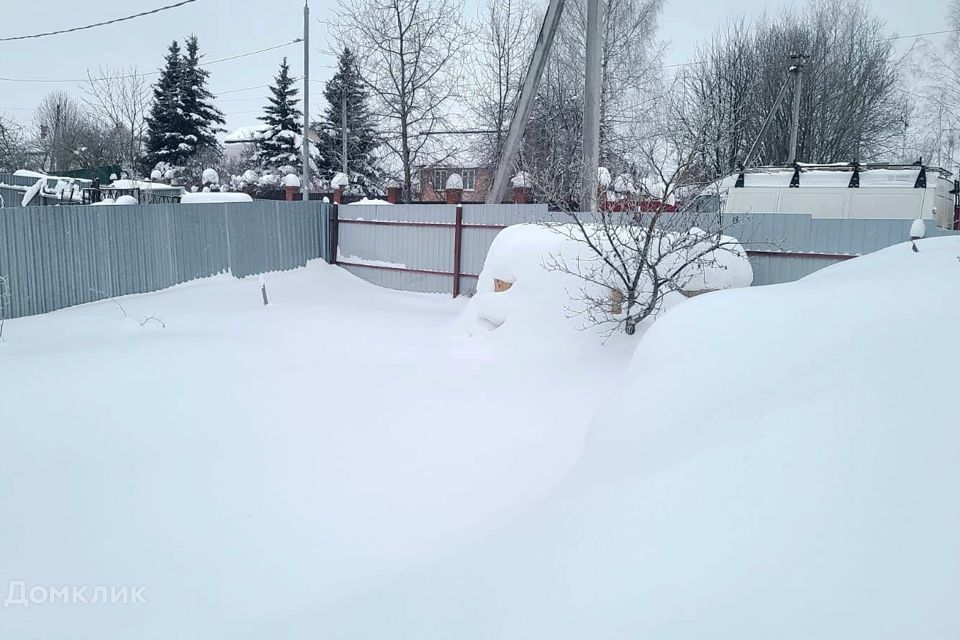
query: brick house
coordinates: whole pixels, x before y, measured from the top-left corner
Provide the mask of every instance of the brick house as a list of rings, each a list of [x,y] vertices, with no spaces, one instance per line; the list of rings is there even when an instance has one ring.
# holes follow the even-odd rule
[[[417,172],[419,181],[419,201],[424,202],[445,202],[444,190],[449,176],[456,173],[462,177],[464,187],[462,197],[464,203],[481,203],[485,202],[487,194],[492,185],[494,179],[496,168],[488,166],[468,166],[436,165],[419,167]]]

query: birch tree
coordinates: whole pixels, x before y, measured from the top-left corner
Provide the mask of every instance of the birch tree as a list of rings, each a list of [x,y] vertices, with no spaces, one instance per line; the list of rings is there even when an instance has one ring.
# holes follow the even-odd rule
[[[467,40],[467,33],[463,26],[463,6],[460,0],[340,0],[338,16],[334,28],[338,49],[349,47],[356,52],[361,76],[371,89],[371,110],[382,128],[384,144],[397,163],[405,198],[412,194],[415,167],[430,161],[430,137],[447,125],[458,93],[462,59]]]
[[[144,143],[147,132],[146,116],[151,103],[151,89],[146,77],[138,72],[136,67],[125,68],[101,67],[95,72],[88,71],[86,83],[82,87],[84,103],[90,113],[104,125],[115,131],[120,138],[120,159],[123,166],[129,169],[137,167],[144,152]]]
[[[638,124],[648,120],[648,112],[656,106],[658,96],[662,93],[660,58],[663,46],[657,41],[658,23],[664,0],[609,0],[603,3],[601,30],[601,91],[600,160],[603,165],[619,164],[627,158],[635,147]],[[538,173],[550,172],[557,175],[572,198],[579,188],[582,147],[582,130],[586,5],[585,0],[574,0],[567,3],[555,43],[537,94],[533,113],[524,139],[521,164],[527,171]]]
[[[737,171],[746,151],[758,134],[787,76],[792,54],[805,54],[799,122],[798,160],[817,163],[886,160],[896,148],[903,130],[906,101],[899,89],[900,74],[890,35],[883,21],[871,12],[865,0],[814,1],[803,12],[787,11],[776,19],[762,18],[752,24],[740,19],[729,24],[697,52],[696,61],[682,73],[692,100],[687,111],[688,119],[719,133],[719,137],[706,147],[701,161],[714,177]],[[788,159],[793,88],[792,84],[760,140],[755,164],[784,164]]]
[[[495,132],[481,136],[480,157],[489,164],[495,164],[499,158],[516,106],[532,52],[540,19],[529,0],[486,0],[481,9],[475,28],[473,56],[473,92],[470,109],[479,128]]]

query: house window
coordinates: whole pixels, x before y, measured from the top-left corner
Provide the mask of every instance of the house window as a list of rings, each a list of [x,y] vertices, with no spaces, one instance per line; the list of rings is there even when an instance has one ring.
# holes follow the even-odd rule
[[[435,192],[440,192],[445,189],[448,176],[448,170],[444,169],[436,169],[433,173],[433,188]]]
[[[464,190],[469,191],[474,191],[476,187],[475,185],[476,179],[476,169],[464,169],[462,173],[463,184]]]

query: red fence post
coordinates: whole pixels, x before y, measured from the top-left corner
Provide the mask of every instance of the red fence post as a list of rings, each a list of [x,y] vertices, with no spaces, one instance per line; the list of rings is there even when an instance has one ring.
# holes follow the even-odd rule
[[[454,234],[454,254],[453,277],[453,298],[457,298],[460,294],[461,266],[462,239],[463,223],[463,211],[461,203],[456,205],[456,212]]]

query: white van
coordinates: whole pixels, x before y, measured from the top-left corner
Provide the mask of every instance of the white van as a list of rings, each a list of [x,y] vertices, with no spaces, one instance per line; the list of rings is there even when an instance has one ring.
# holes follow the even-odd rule
[[[703,197],[719,199],[724,213],[805,213],[817,218],[862,219],[933,219],[939,227],[953,229],[955,224],[956,187],[950,173],[940,168],[915,165],[800,165],[796,167],[762,167],[747,169],[716,182],[703,193]]]

